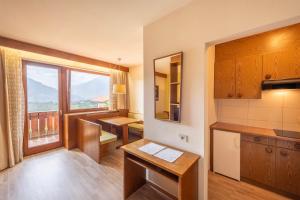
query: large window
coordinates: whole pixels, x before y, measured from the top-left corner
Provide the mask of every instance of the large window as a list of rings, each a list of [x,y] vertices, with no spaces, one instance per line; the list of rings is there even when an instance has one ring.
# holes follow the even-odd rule
[[[110,76],[92,73],[71,70],[70,73],[70,110],[79,110],[108,108],[109,104],[109,88]]]

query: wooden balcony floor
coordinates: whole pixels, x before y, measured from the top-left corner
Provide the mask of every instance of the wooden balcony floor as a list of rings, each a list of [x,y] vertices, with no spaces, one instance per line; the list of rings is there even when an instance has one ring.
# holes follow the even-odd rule
[[[53,135],[49,135],[41,137],[33,138],[29,139],[28,145],[29,147],[30,148],[43,145],[51,143],[58,142],[59,140],[59,134],[51,134]]]

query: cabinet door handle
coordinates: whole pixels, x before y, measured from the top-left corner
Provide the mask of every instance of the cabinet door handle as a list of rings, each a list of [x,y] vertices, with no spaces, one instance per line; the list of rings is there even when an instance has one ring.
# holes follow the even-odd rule
[[[285,158],[288,154],[288,152],[281,150],[280,153],[280,155],[284,156]]]
[[[266,74],[265,77],[265,79],[269,80],[270,78],[271,80],[272,75],[270,74]]]
[[[261,138],[259,137],[254,137],[254,141],[256,142],[260,142],[261,140]]]
[[[265,150],[267,153],[272,153],[273,151],[271,147],[266,147]]]
[[[243,95],[240,93],[237,94],[238,98],[241,98]]]
[[[234,96],[230,93],[226,96],[230,98]]]
[[[295,143],[294,148],[298,150],[300,150],[300,143]]]

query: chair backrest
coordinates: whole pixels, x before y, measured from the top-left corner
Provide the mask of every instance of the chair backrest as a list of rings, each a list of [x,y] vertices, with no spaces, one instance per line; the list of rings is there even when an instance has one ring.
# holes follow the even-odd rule
[[[101,132],[101,125],[87,120],[82,119],[78,119],[78,142],[80,150],[86,154],[97,162],[99,162],[99,148]]]

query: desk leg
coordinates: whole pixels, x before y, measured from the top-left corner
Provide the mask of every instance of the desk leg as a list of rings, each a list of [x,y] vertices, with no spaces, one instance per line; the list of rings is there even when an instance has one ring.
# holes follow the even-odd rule
[[[128,153],[124,152],[124,177],[123,184],[124,200],[126,200],[129,196],[135,192],[142,186],[146,183],[146,169],[134,163],[127,159]]]
[[[178,187],[178,200],[198,200],[198,162],[195,162],[190,168],[181,178],[180,176]]]
[[[123,125],[122,128],[123,141],[123,145],[129,144],[128,143],[128,125]]]

